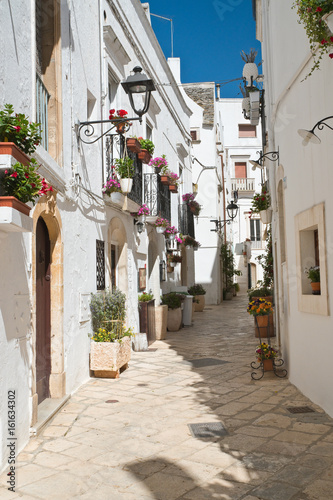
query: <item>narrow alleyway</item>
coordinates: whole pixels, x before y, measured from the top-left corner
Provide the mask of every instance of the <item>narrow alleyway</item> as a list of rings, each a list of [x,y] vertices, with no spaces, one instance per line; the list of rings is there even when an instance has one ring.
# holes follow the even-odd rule
[[[246,312],[247,297],[240,296],[219,306],[207,306],[203,313],[195,313],[194,325],[175,333],[169,333],[166,341],[156,342],[148,352],[134,353],[129,367],[118,380],[92,379],[72,396],[68,403],[38,437],[33,439],[19,456],[16,493],[7,491],[5,474],[1,478],[0,499],[22,498],[26,499],[139,500],[199,500],[212,499],[319,500],[333,499],[333,420],[301,394],[285,379],[279,379],[269,372],[259,381],[252,381],[250,363],[255,360],[254,354],[257,343],[253,330],[253,320]],[[223,423],[220,437],[193,438],[188,423]],[[294,414],[289,412],[288,407],[311,407],[315,412]],[[201,358],[211,358],[211,364],[200,362]]]

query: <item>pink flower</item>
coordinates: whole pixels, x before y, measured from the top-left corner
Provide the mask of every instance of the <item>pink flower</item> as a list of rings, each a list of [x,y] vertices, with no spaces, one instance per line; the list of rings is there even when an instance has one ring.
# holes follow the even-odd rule
[[[19,126],[14,126],[14,129],[17,131],[21,130],[21,127]]]
[[[12,173],[11,176],[12,177],[17,178],[18,175],[16,171]]]

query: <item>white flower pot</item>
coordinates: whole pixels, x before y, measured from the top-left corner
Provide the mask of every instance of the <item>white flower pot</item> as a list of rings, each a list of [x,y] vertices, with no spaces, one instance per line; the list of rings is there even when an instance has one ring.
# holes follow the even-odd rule
[[[260,217],[263,224],[268,224],[272,222],[272,213],[273,213],[272,209],[268,209],[266,210],[260,211]]]
[[[157,233],[162,234],[165,232],[165,228],[161,226],[157,226],[156,229]]]
[[[177,263],[175,262],[170,262],[170,267],[174,268],[175,266],[176,268]]]
[[[121,180],[120,178],[120,183],[121,189],[124,194],[128,194],[131,191],[133,183],[133,179],[131,178],[122,178]]]
[[[187,249],[191,249],[191,245],[186,245],[185,249],[186,248]]]
[[[175,240],[175,234],[169,234],[168,237],[169,240],[171,241]]]
[[[244,65],[243,72],[243,79],[244,77],[247,81],[247,85],[251,85],[251,76],[253,79],[252,83],[255,81],[258,76],[258,68],[256,64],[254,63],[247,63]]]

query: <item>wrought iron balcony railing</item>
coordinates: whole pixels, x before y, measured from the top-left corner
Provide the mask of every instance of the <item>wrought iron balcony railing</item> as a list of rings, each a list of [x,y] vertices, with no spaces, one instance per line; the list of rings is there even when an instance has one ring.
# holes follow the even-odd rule
[[[169,220],[170,220],[171,214],[170,192],[167,186],[163,185],[160,180],[160,176],[157,174],[144,174],[144,202],[149,208],[152,216],[160,216]]]
[[[194,238],[195,238],[194,221],[194,216],[192,212],[190,210],[187,204],[183,204],[179,205],[179,223],[178,227],[180,232],[184,235],[188,235]]]
[[[128,154],[133,160],[134,162],[133,164],[135,168],[135,173],[133,179],[133,186],[131,192],[127,195],[130,199],[139,205],[142,205],[143,201],[143,189],[142,168],[142,164],[137,155],[129,151]]]

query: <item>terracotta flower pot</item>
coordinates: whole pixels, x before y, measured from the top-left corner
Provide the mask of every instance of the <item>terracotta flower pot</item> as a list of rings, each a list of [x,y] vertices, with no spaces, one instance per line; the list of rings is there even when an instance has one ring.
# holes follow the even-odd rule
[[[202,312],[205,306],[205,295],[196,295],[195,298],[195,311],[198,312]]]
[[[178,189],[176,185],[172,184],[169,184],[169,191],[173,192],[174,193],[178,193]]]
[[[166,175],[162,175],[160,176],[161,180],[161,183],[164,185],[169,185],[169,177]]]
[[[178,309],[168,309],[167,322],[167,327],[168,331],[177,331],[181,328],[182,320],[182,312],[181,308],[176,308]]]
[[[141,150],[141,146],[139,141],[135,138],[127,138],[127,148],[134,153],[138,154]]]
[[[146,149],[141,149],[139,153],[138,154],[138,158],[143,162],[141,163],[147,164],[149,163],[152,157]]]
[[[10,142],[0,142],[0,154],[4,155],[8,155],[12,156],[15,160],[21,163],[26,166],[30,164],[30,159],[28,155],[27,155],[17,147],[14,143]]]
[[[321,282],[311,282],[312,292],[313,295],[319,295],[321,294],[320,283]]]
[[[274,370],[273,359],[266,359],[262,360],[264,371],[272,371]]]
[[[270,315],[263,315],[261,316],[259,315],[254,318],[255,332],[255,337],[257,338],[261,337],[262,338],[269,338],[275,336],[273,318],[273,314],[268,314]],[[268,328],[268,324],[269,326],[269,331]]]
[[[31,208],[31,207],[20,201],[16,198],[12,196],[0,196],[0,207],[10,207],[17,210],[22,213],[26,215],[29,215]]]

